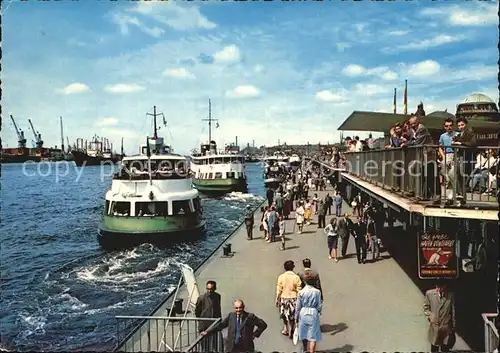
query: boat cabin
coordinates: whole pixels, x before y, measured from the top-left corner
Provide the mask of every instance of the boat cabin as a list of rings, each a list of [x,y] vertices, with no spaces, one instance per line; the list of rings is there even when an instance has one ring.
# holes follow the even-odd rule
[[[214,156],[208,156],[192,158],[192,163],[198,165],[203,165],[224,164],[243,164],[244,162],[244,157],[239,155],[216,155]]]
[[[200,198],[198,197],[192,199],[160,201],[146,201],[133,200],[127,201],[114,201],[106,200],[105,212],[107,216],[128,217],[156,217],[179,216],[188,216],[202,212]]]
[[[151,165],[151,176],[152,180],[185,179],[189,177],[186,160],[182,156],[168,155],[153,155],[149,161],[147,157],[140,155],[142,156],[128,157],[122,161],[120,171],[113,176],[113,179],[118,180],[145,180],[149,179],[149,165]]]

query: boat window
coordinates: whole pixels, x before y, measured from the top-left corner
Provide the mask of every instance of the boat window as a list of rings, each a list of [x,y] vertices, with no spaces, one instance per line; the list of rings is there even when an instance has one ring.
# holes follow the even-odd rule
[[[231,161],[231,157],[223,157],[223,163],[230,163]]]
[[[243,179],[243,173],[242,172],[238,172],[237,174],[239,179]]]
[[[136,216],[168,216],[168,202],[136,202]]]
[[[209,173],[207,180],[208,179],[213,179],[213,173]]]
[[[185,215],[191,213],[192,213],[189,200],[178,200],[176,201],[172,201],[173,214],[174,216],[179,215]]]
[[[201,210],[201,205],[200,198],[198,197],[194,199],[193,200],[193,204],[195,212]]]
[[[240,163],[240,164],[244,163],[244,157],[232,157],[232,163]]]
[[[220,172],[216,172],[215,175],[215,179],[222,179],[222,173]]]
[[[111,209],[111,214],[115,216],[129,216],[130,214],[130,202],[112,202]]]
[[[227,172],[226,175],[227,175],[227,179],[234,178],[235,178],[235,172]]]
[[[111,212],[110,209],[110,201],[106,200],[105,205],[104,213],[107,214],[109,214]]]

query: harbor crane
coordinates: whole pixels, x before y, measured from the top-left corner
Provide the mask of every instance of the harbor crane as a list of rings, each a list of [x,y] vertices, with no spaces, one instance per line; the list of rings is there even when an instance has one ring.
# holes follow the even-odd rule
[[[43,147],[43,143],[44,143],[42,139],[41,138],[41,134],[36,131],[30,119],[28,119],[29,123],[31,127],[31,129],[35,137],[35,142],[37,150],[38,149],[42,149]]]
[[[12,121],[17,134],[18,140],[18,147],[21,148],[26,148],[26,140],[24,136],[24,132],[18,128],[17,124],[16,124],[15,120],[11,114],[10,117]]]

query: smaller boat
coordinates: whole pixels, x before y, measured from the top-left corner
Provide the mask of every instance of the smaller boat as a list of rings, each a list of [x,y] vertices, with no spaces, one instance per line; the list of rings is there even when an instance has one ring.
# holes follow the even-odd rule
[[[286,171],[285,171],[284,167],[279,165],[278,162],[274,162],[274,163],[270,165],[265,168],[264,177],[264,183],[266,187],[277,188],[285,179],[285,175]]]

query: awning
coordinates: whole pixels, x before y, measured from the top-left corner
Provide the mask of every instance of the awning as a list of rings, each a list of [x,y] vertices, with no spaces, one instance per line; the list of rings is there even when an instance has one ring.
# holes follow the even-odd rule
[[[403,123],[412,116],[411,115],[376,112],[354,111],[339,127],[337,130],[342,131],[359,131],[382,132],[389,132],[390,128],[394,126],[397,122]],[[469,126],[473,129],[479,130],[481,131],[496,132],[500,131],[500,122],[496,122],[480,120],[475,120],[469,119]],[[437,115],[432,113],[421,118],[421,122],[429,129],[443,129],[443,125],[444,119]]]

